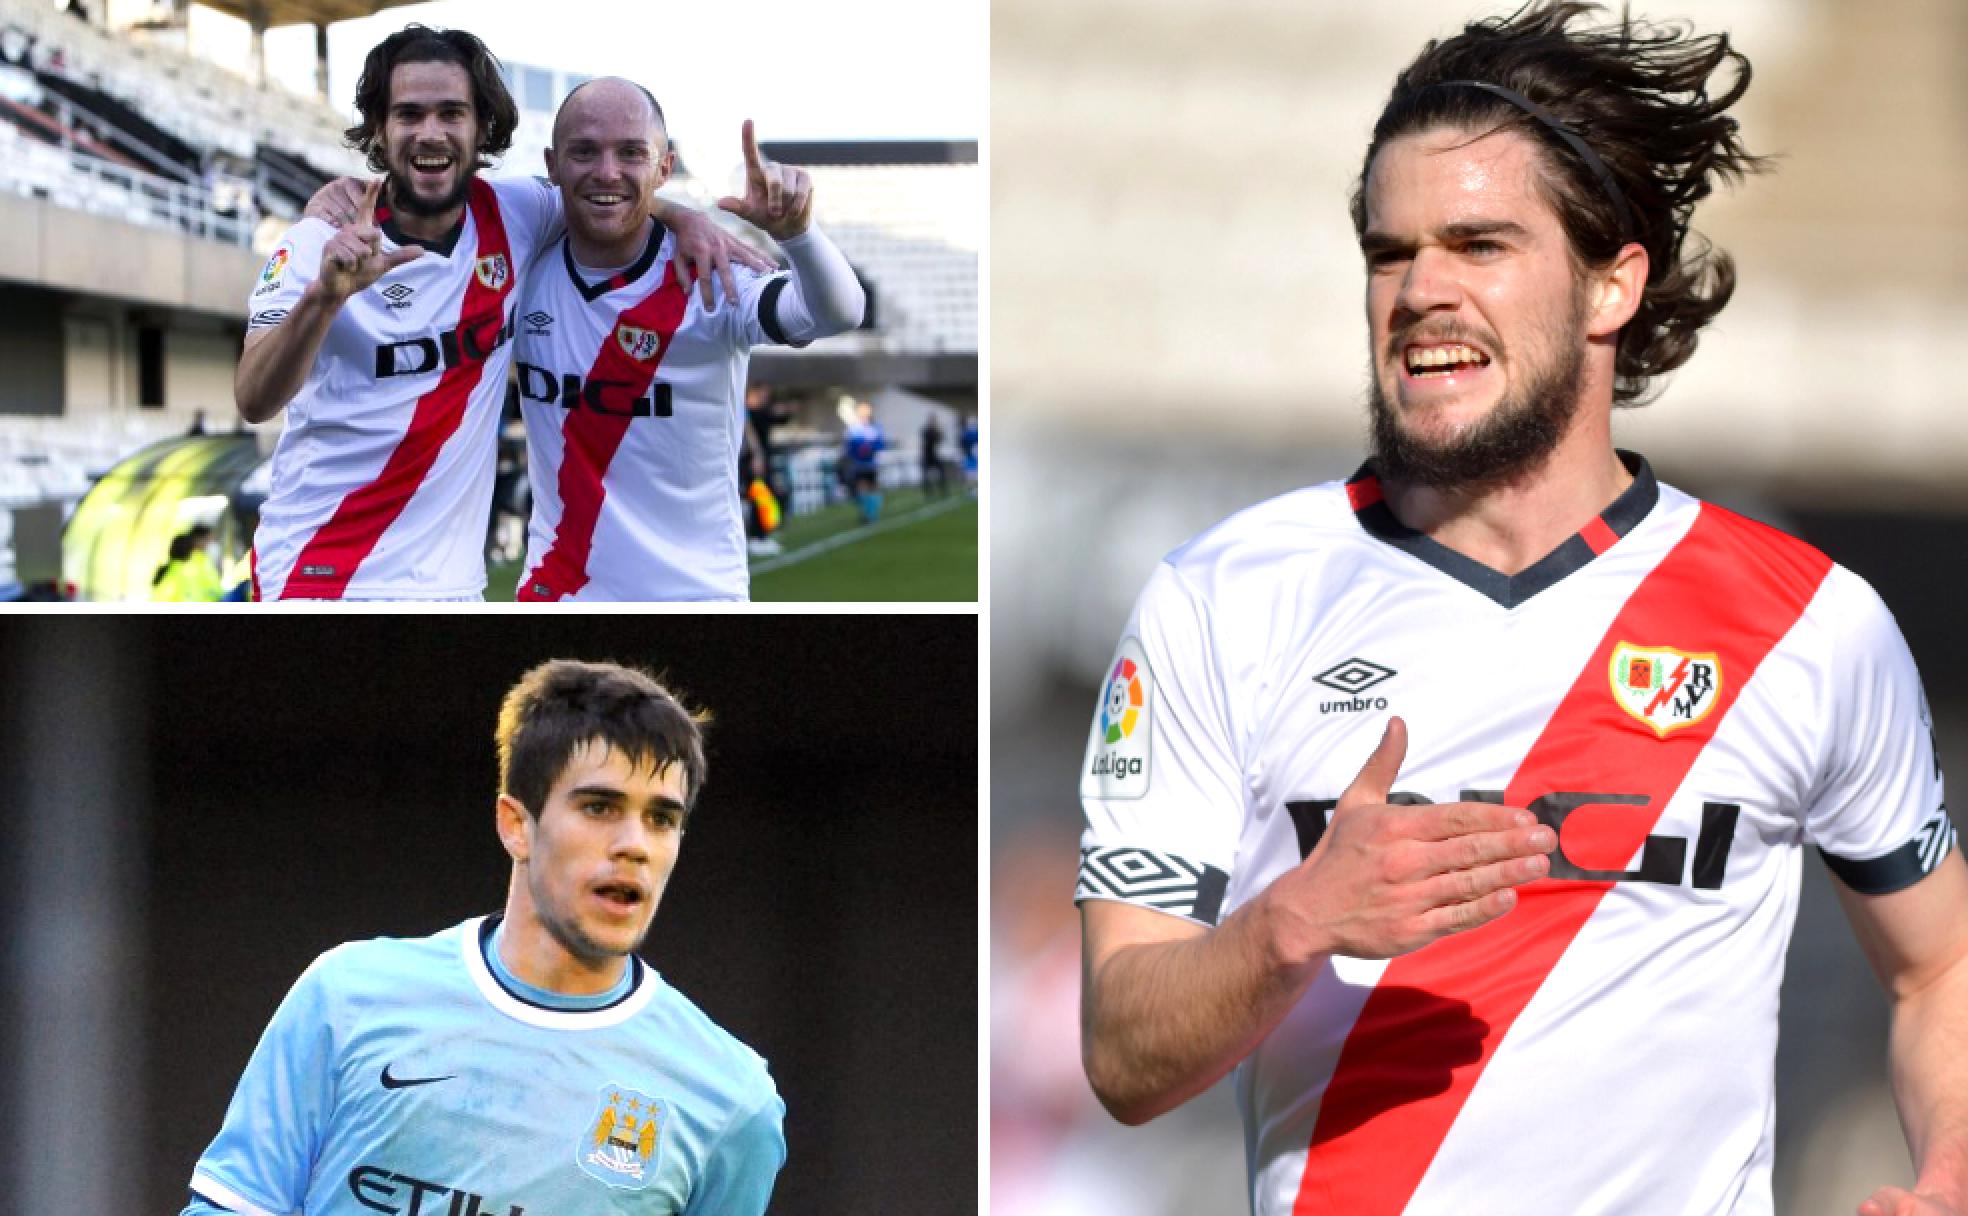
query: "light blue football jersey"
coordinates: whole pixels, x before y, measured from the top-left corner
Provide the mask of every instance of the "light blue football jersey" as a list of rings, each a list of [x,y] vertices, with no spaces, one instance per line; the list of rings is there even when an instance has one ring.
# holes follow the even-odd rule
[[[764,1210],[785,1155],[782,1102],[763,1061],[635,958],[618,992],[592,1001],[557,999],[514,981],[489,960],[497,918],[488,916],[421,939],[379,939],[340,946],[316,959],[283,1000],[246,1067],[219,1134],[196,1165],[187,1216],[222,1210],[256,1216],[630,1216],[751,1216]]]

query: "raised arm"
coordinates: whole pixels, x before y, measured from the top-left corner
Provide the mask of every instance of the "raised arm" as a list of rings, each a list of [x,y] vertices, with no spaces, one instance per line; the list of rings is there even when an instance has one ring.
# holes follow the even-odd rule
[[[850,330],[861,322],[865,307],[865,292],[844,255],[812,222],[814,197],[810,176],[798,167],[779,164],[761,156],[751,120],[746,119],[741,134],[746,166],[746,196],[720,198],[719,206],[771,235],[785,252],[794,269],[792,287],[778,297],[778,325],[790,340],[802,342]]]
[[[370,286],[385,273],[420,256],[423,250],[415,245],[384,253],[373,218],[380,181],[372,181],[365,190],[353,224],[337,231],[323,249],[319,276],[311,281],[284,317],[269,327],[252,330],[247,336],[235,380],[235,398],[242,417],[251,424],[274,418],[303,387],[330,326],[349,296]]]
[[[1282,1020],[1333,955],[1383,959],[1414,951],[1436,938],[1491,922],[1515,906],[1515,886],[1544,876],[1556,836],[1524,810],[1483,803],[1393,807],[1386,802],[1406,750],[1406,724],[1393,717],[1380,744],[1333,810],[1331,822],[1308,857],[1212,930],[1148,909],[1096,899],[1083,903],[1082,1055],[1089,1081],[1105,1108],[1124,1124],[1144,1123],[1202,1092],[1248,1055]]]
[[[1834,884],[1858,938],[1891,1000],[1890,1061],[1892,1090],[1916,1173],[1912,1191],[1883,1185],[1858,1208],[1862,1216],[1957,1216],[1968,1211],[1968,867],[1957,850],[1915,884],[1884,895],[1860,895],[1841,881]]]

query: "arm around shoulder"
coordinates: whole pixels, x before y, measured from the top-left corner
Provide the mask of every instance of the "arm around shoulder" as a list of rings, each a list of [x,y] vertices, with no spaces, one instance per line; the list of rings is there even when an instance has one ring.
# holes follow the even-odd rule
[[[851,330],[862,322],[866,305],[866,292],[845,256],[816,226],[809,226],[802,234],[782,240],[779,244],[792,264],[794,277],[790,290],[781,295],[778,302],[780,328],[793,340],[804,342]]]

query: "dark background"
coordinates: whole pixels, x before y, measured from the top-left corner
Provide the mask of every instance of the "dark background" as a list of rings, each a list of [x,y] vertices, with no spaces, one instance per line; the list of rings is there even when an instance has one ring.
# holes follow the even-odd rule
[[[318,952],[355,937],[423,935],[502,906],[510,867],[492,829],[497,767],[492,733],[501,696],[528,667],[549,657],[608,659],[652,667],[716,718],[709,732],[709,778],[643,955],[674,985],[767,1059],[787,1104],[788,1159],[772,1209],[785,1212],[973,1211],[977,1136],[977,617],[795,616],[493,618],[336,615],[269,619],[15,618],[0,627],[0,781],[9,1054],[1,1074],[9,1125],[43,1117],[55,1083],[34,1071],[52,1040],[62,1053],[93,1034],[122,1062],[102,1103],[111,1123],[56,1167],[137,1174],[122,1192],[146,1211],[177,1211],[196,1157],[216,1131],[240,1070],[281,995]],[[105,953],[124,962],[94,990],[116,1007],[50,1036],[45,982],[100,968]],[[14,1134],[0,1165],[48,1168],[31,1131]]]

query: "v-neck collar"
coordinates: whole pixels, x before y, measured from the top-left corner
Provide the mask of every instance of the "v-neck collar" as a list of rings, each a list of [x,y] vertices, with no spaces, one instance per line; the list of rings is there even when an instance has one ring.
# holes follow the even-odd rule
[[[562,237],[563,260],[567,274],[584,300],[591,302],[605,293],[620,289],[641,278],[652,266],[659,252],[666,230],[662,222],[652,219],[652,229],[643,250],[634,263],[599,282],[591,284],[583,278],[573,258],[571,247],[571,235]]]
[[[1639,524],[1658,502],[1659,486],[1644,456],[1622,450],[1617,453],[1634,480],[1604,511],[1534,564],[1514,575],[1505,575],[1402,523],[1385,503],[1380,482],[1368,463],[1346,482],[1346,493],[1362,528],[1372,536],[1419,559],[1510,610],[1591,562]]]
[[[406,233],[398,226],[396,214],[390,208],[379,206],[376,213],[377,224],[381,231],[400,247],[416,245],[425,249],[427,253],[448,258],[456,247],[470,213],[470,207],[466,206],[461,212],[459,220],[442,236],[434,238],[417,237]]]

